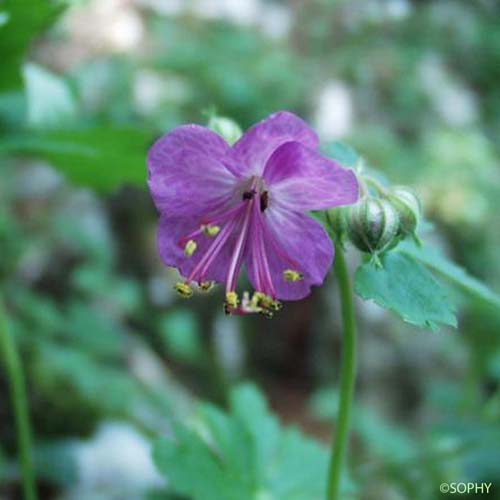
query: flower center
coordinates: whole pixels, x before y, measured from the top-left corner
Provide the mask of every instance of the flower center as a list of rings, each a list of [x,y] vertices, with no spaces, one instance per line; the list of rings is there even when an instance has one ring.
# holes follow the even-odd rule
[[[254,175],[244,183],[240,190],[241,201],[234,207],[221,214],[201,223],[199,229],[179,240],[186,258],[193,258],[201,244],[200,238],[209,238],[213,239],[207,250],[201,256],[184,282],[177,285],[177,289],[183,297],[191,297],[191,282],[196,281],[201,288],[207,289],[206,275],[223,248],[231,241],[231,254],[227,266],[225,310],[227,314],[244,314],[256,311],[270,317],[282,307],[276,299],[276,291],[271,274],[265,243],[266,229],[263,215],[269,204],[269,194],[263,179]],[[256,289],[251,298],[248,292],[243,293],[241,302],[236,292],[237,281],[245,256],[250,256]]]
[[[242,196],[242,200],[245,201],[252,200],[258,197],[259,201],[260,211],[263,212],[268,208],[269,202],[269,193],[265,184],[264,180],[260,177],[254,176],[247,181]]]

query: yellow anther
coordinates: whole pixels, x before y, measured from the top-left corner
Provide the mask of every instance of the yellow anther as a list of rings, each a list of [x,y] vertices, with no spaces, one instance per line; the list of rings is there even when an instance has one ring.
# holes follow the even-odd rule
[[[291,282],[295,282],[299,281],[303,279],[303,274],[302,274],[297,271],[291,269],[287,269],[283,271],[283,276],[285,280],[286,281]]]
[[[193,291],[190,285],[184,282],[177,282],[174,287],[175,289],[181,297],[185,298],[189,298],[193,295]]]
[[[209,291],[213,288],[214,284],[214,282],[212,281],[205,281],[198,284],[200,290],[204,292],[208,292]]]
[[[221,229],[219,226],[213,225],[203,225],[202,224],[201,229],[204,234],[209,237],[214,237],[219,233]]]
[[[269,306],[269,307],[272,311],[277,312],[281,310],[282,308],[282,304],[280,301],[276,300],[272,300]]]
[[[253,296],[252,297],[252,303],[255,307],[267,309],[271,308],[274,301],[273,301],[272,297],[269,296],[261,292],[254,292]]]
[[[230,308],[237,308],[239,303],[239,299],[237,293],[233,291],[231,291],[226,293],[226,298],[225,305],[229,307]]]
[[[252,296],[251,303],[254,308],[259,308],[259,309],[263,306],[265,307],[266,296],[264,293],[255,291]]]
[[[189,240],[185,245],[184,249],[184,253],[187,257],[191,257],[193,255],[197,248],[197,243],[193,240]]]
[[[269,318],[273,316],[274,312],[278,312],[282,308],[282,304],[277,300],[273,299],[272,297],[261,292],[255,291],[252,297],[250,306],[254,312],[260,312]]]

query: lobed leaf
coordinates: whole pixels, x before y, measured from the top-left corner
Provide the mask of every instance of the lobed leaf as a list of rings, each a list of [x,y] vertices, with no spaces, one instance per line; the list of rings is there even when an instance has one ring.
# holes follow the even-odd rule
[[[192,428],[177,426],[174,440],[162,439],[157,442],[154,451],[154,459],[158,468],[167,478],[174,491],[195,500],[272,500],[276,499],[299,500],[318,500],[324,498],[328,460],[327,451],[295,430],[282,428],[276,418],[269,412],[266,402],[255,387],[244,384],[233,391],[230,398],[230,413],[225,413],[210,405],[203,405]]]
[[[366,300],[374,300],[379,306],[391,310],[400,316],[405,321],[414,325],[434,330],[438,329],[439,324],[448,325],[456,327],[457,322],[453,305],[446,290],[421,263],[409,255],[394,251],[381,256],[382,267],[379,267],[372,262],[367,262],[358,268],[355,275],[355,291],[362,298]]]
[[[428,246],[422,247],[418,247],[414,244],[409,242],[404,242],[399,245],[398,250],[402,253],[407,255],[419,261],[451,281],[451,283],[470,295],[491,306],[500,307],[500,295],[494,292],[481,282],[472,276],[463,268],[448,259],[437,250]]]

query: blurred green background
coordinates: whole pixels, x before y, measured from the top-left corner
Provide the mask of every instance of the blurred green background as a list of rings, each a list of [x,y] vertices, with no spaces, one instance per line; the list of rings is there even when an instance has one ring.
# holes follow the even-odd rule
[[[0,289],[26,372],[40,497],[74,500],[176,498],[168,470],[157,471],[150,456],[151,442],[191,415],[198,399],[223,405],[230,387],[249,378],[261,388],[278,418],[299,427],[307,437],[327,445],[334,426],[341,340],[335,278],[305,300],[287,305],[273,321],[258,317],[228,318],[223,315],[220,290],[185,302],[172,291],[178,273],[161,265],[156,250],[157,215],[146,188],[145,154],[156,137],[185,122],[205,123],[211,110],[231,117],[245,127],[282,108],[298,113],[314,126],[324,140],[345,140],[393,182],[412,185],[422,197],[427,218],[435,225],[434,243],[478,278],[500,291],[500,208],[500,4],[495,0],[310,0],[306,1],[234,0],[103,0],[62,2],[18,0],[0,2]],[[500,312],[459,294],[459,328],[430,332],[413,328],[373,304],[357,301],[360,330],[359,376],[349,469],[350,499],[438,499],[440,482],[493,482],[488,498],[500,498]],[[0,499],[21,499],[13,418],[3,366],[0,370]]]

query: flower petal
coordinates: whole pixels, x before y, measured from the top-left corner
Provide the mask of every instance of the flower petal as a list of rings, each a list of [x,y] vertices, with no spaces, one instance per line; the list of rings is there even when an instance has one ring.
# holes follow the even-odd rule
[[[147,162],[149,174],[148,182],[153,199],[159,211],[166,214],[186,216],[211,212],[225,204],[232,196],[237,180],[230,170],[236,168],[232,150],[219,135],[203,127],[196,125],[184,125],[159,138],[149,150]]]
[[[358,198],[358,183],[355,173],[351,170],[343,168],[337,163],[304,146],[297,142],[289,142],[280,146],[271,156],[266,165],[263,176],[270,191],[270,204],[276,199],[281,205],[285,205],[292,210],[303,211],[327,209],[332,207],[354,203]]]
[[[196,243],[196,249],[191,257],[187,257],[184,252],[184,239],[189,235],[199,229],[199,224],[192,218],[169,217],[162,214],[160,221],[158,231],[158,247],[161,260],[167,266],[173,267],[177,269],[183,277],[188,278],[191,273],[212,245],[216,242],[216,238],[211,238],[206,236],[202,233],[197,236],[192,238]],[[220,251],[214,259],[204,276],[204,281],[215,281],[221,283],[225,283],[227,276],[231,254],[231,250],[234,246],[235,234],[231,233],[226,244],[222,246]]]
[[[313,149],[317,148],[319,142],[316,133],[310,128],[308,124],[290,112],[283,111],[271,115],[267,118],[248,129],[244,135],[239,139],[233,147],[237,157],[242,163],[240,174],[242,176],[261,175],[268,159],[275,149],[285,142],[292,141],[296,141],[305,145]]]
[[[266,256],[277,298],[285,300],[298,300],[310,294],[311,285],[321,285],[332,263],[334,251],[332,243],[321,225],[306,215],[275,206],[262,214],[263,230]],[[246,259],[246,266],[249,278],[253,286],[257,288],[259,283],[257,259],[257,242],[253,237],[249,243],[248,251]],[[292,282],[285,280],[284,273],[287,269],[296,271],[302,275],[302,279]]]

